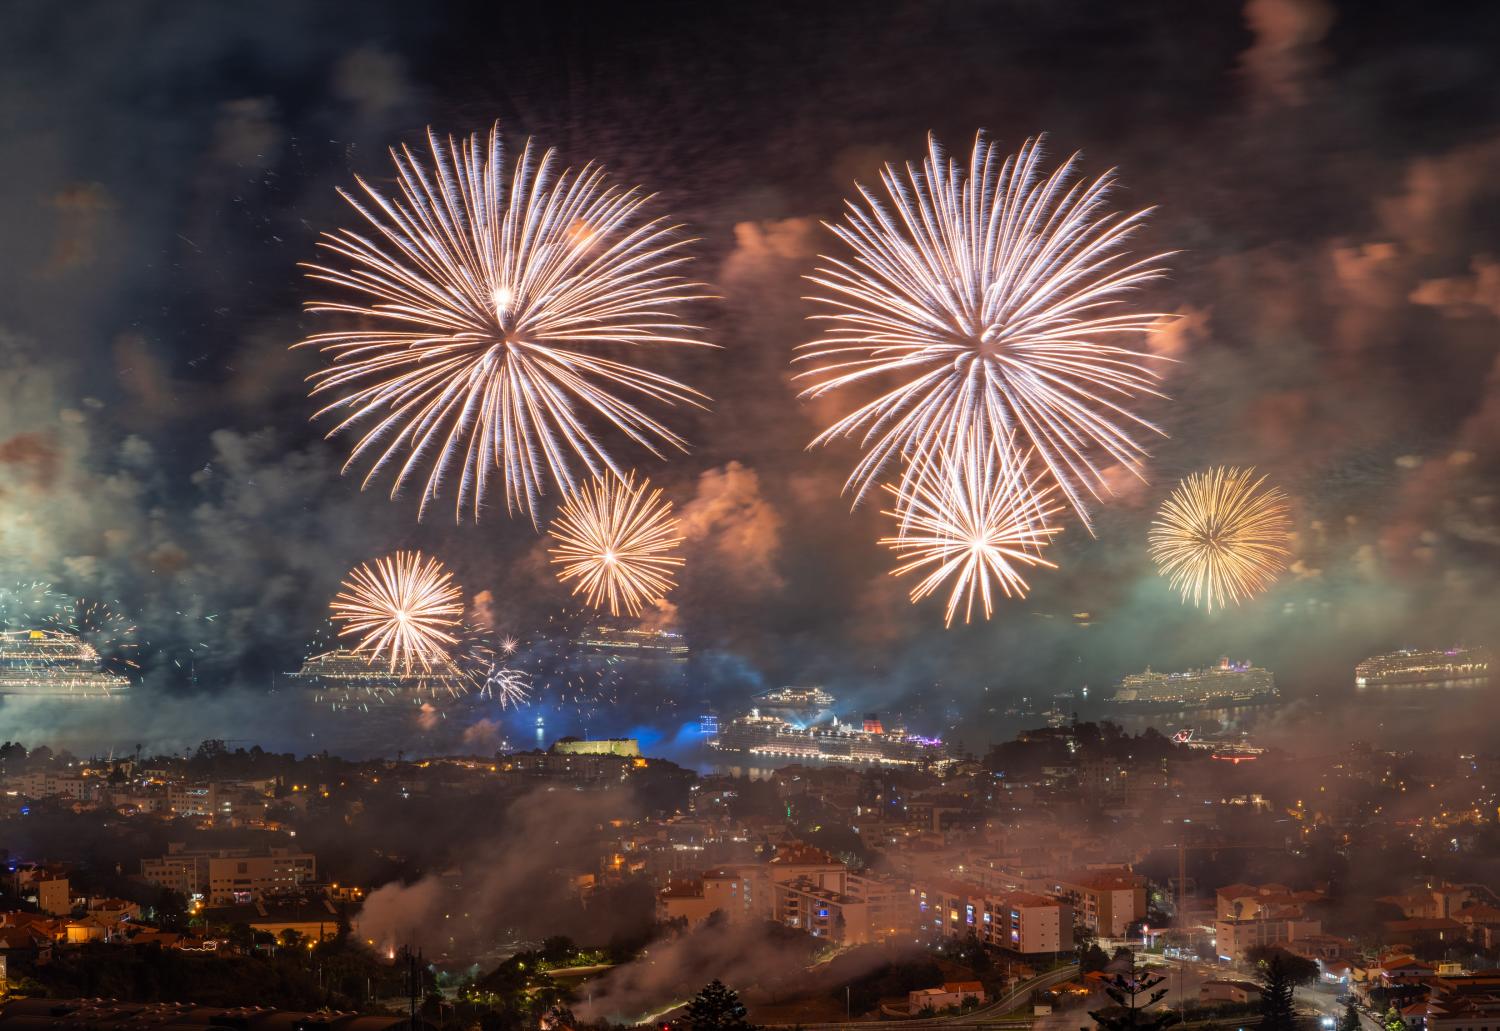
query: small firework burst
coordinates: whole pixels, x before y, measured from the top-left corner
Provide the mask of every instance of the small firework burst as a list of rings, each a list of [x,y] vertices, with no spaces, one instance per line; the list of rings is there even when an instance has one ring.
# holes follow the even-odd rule
[[[551,550],[553,564],[561,565],[559,579],[564,583],[577,580],[572,593],[586,592],[588,604],[599,609],[606,604],[612,616],[623,610],[632,616],[639,616],[645,606],[662,598],[676,585],[671,573],[685,563],[672,553],[682,541],[670,502],[661,499],[662,490],[649,491],[649,480],[635,486],[633,472],[628,479],[596,479],[565,504],[548,532],[559,544]]]
[[[1290,524],[1286,495],[1277,487],[1262,489],[1267,477],[1255,478],[1255,469],[1219,467],[1190,475],[1177,486],[1162,507],[1148,534],[1149,550],[1160,571],[1184,600],[1210,610],[1221,608],[1267,590],[1286,566],[1289,556]]]
[[[331,605],[333,619],[340,625],[339,636],[359,639],[353,650],[373,663],[384,663],[390,671],[409,675],[416,671],[428,672],[449,663],[448,649],[459,642],[455,633],[464,610],[462,592],[452,581],[452,576],[437,559],[423,556],[420,551],[400,552],[354,569]]]

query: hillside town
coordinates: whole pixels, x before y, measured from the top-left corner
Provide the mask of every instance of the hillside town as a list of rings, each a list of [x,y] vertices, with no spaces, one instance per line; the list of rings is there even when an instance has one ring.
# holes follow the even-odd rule
[[[202,961],[290,965],[317,978],[327,967],[359,965],[365,984],[322,987],[353,1010],[399,1010],[417,952],[442,1024],[442,1002],[477,1004],[494,972],[553,943],[552,969],[587,971],[525,986],[525,995],[573,1005],[575,1023],[630,1023],[644,1013],[577,1006],[610,971],[669,941],[774,939],[787,955],[867,962],[839,1008],[749,968],[708,971],[740,991],[762,1023],[919,1017],[1005,1007],[1038,1022],[1099,1007],[1119,969],[1162,971],[1168,1009],[1235,1020],[1259,1003],[1268,956],[1301,971],[1296,1003],[1305,1019],[1443,1031],[1500,1026],[1500,900],[1495,893],[1497,758],[1349,748],[1319,757],[1266,752],[1229,761],[1151,732],[1131,736],[1110,724],[1075,724],[1026,732],[986,754],[912,770],[792,765],[747,775],[702,774],[641,754],[634,741],[559,741],[546,751],[357,762],[265,753],[207,741],[188,756],[82,758],[9,742],[0,749],[0,841],[5,842],[0,951],[12,996],[66,994],[101,954],[172,953]],[[241,999],[220,987],[215,1003],[310,1006],[319,998]],[[663,987],[658,1006],[697,985]]]

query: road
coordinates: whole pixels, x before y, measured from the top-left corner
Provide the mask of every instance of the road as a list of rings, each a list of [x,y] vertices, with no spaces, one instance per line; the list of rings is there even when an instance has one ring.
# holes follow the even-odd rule
[[[966,1029],[1004,1029],[1029,1027],[1032,1022],[1030,1016],[1023,1019],[1003,1019],[1014,1010],[1028,1002],[1033,992],[1059,984],[1078,977],[1078,965],[1070,965],[1046,973],[1019,984],[1004,996],[967,1013],[946,1017],[899,1020],[868,1020],[822,1023],[763,1025],[774,1028],[800,1027],[808,1031],[842,1031],[849,1028],[865,1028],[874,1025],[888,1025],[902,1030],[928,1028],[946,1031],[962,1031]]]

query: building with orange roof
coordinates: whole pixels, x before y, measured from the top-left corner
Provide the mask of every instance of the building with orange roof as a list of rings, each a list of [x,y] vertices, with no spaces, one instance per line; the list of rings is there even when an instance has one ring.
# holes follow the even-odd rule
[[[1070,903],[1080,924],[1101,937],[1126,937],[1131,925],[1147,918],[1146,878],[1124,867],[1077,871],[1062,875],[1049,886],[1052,894]]]

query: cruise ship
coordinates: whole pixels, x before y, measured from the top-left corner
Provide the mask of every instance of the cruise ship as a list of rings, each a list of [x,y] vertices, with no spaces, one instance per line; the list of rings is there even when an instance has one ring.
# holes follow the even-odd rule
[[[393,694],[400,691],[444,692],[457,694],[466,692],[467,681],[459,667],[446,657],[429,671],[393,672],[384,664],[371,662],[364,656],[350,649],[339,648],[308,657],[297,672],[287,674],[287,678],[305,682],[317,690]]]
[[[1489,679],[1490,650],[1483,648],[1454,648],[1440,651],[1403,650],[1366,659],[1355,666],[1355,684],[1360,687],[1396,684],[1435,683]]]
[[[129,678],[103,670],[101,658],[95,649],[75,635],[53,630],[20,630],[0,632],[0,695],[96,697],[111,695],[131,688]]]
[[[614,657],[669,661],[674,664],[686,663],[689,657],[689,648],[683,635],[678,631],[658,628],[638,627],[629,628],[606,624],[596,624],[586,628],[577,635],[575,643],[591,652]]]
[[[863,765],[881,765],[914,766],[947,758],[941,741],[908,734],[902,729],[884,730],[877,718],[867,716],[861,728],[834,723],[813,727],[799,727],[779,717],[753,711],[722,726],[708,744],[718,751],[743,753],[750,756],[811,762],[833,762]]]
[[[1159,673],[1147,668],[1143,673],[1128,675],[1122,679],[1112,700],[1113,705],[1146,710],[1178,710],[1202,708],[1220,708],[1271,703],[1280,699],[1273,672],[1245,663],[1233,663],[1226,656],[1215,666],[1174,673]]]

